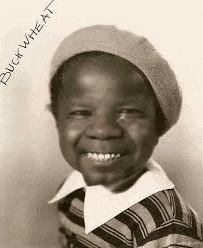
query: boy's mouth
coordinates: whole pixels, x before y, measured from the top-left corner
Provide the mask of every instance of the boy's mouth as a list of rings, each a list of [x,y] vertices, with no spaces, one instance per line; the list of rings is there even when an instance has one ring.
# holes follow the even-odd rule
[[[88,152],[84,154],[87,158],[93,160],[97,162],[110,162],[117,159],[121,157],[121,154],[119,153],[94,153]]]

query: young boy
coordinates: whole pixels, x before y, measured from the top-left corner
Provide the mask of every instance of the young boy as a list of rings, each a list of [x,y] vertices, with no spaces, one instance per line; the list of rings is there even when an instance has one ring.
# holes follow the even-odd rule
[[[147,39],[107,25],[96,25],[78,30],[66,38],[59,47],[54,56],[51,67],[51,81],[50,85],[51,97],[50,107],[56,121],[61,151],[66,161],[74,170],[62,186],[52,202],[58,201],[58,207],[60,219],[61,247],[81,248],[86,247],[102,248],[113,247],[141,247],[146,248],[165,247],[203,247],[203,237],[202,226],[197,215],[182,199],[160,166],[150,158],[159,139],[178,119],[181,106],[181,93],[174,74],[168,64],[159,54]]]

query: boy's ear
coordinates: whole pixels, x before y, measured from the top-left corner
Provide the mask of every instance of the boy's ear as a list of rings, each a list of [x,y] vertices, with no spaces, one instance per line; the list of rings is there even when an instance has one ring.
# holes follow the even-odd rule
[[[51,108],[51,103],[49,103],[45,105],[45,109],[52,113]]]
[[[155,146],[158,144],[159,140],[159,135],[157,135],[155,141]]]
[[[155,138],[154,136],[154,147],[158,144],[160,136],[157,131]]]
[[[59,128],[59,123],[56,116],[54,116],[55,124],[58,131]]]
[[[58,128],[58,124],[59,126],[58,122],[56,114],[55,116],[52,110],[51,103],[47,104],[46,105],[46,110],[48,110],[52,115],[54,119],[57,130]]]

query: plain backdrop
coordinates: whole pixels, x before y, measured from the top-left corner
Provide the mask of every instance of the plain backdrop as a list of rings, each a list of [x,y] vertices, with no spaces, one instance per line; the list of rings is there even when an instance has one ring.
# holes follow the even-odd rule
[[[203,33],[203,5],[201,0],[170,0],[136,1],[124,0],[82,1],[55,0],[52,4],[53,16],[47,20],[47,24],[37,37],[25,51],[21,60],[7,86],[0,84],[0,225],[0,247],[5,248],[36,248],[57,247],[57,219],[55,205],[48,205],[47,201],[52,198],[58,186],[71,170],[63,159],[60,153],[54,119],[45,107],[49,103],[48,84],[48,71],[51,58],[60,41],[71,32],[78,28],[93,24],[114,24],[139,34],[147,36],[172,66],[180,82],[184,98],[182,111],[179,123],[161,139],[154,155],[164,168],[182,195],[203,218],[203,182],[202,159],[203,116],[202,112],[203,100]],[[34,27],[37,20],[41,20],[40,15],[50,1],[34,0],[36,1],[12,0],[2,1],[0,20],[0,38],[1,42],[0,51],[0,73],[6,67],[12,58],[19,43],[23,41],[25,32]]]

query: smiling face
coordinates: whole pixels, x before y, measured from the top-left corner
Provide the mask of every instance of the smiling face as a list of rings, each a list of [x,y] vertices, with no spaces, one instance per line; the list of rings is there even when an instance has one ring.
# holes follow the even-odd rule
[[[85,55],[81,56],[72,63],[67,63],[64,67],[62,79],[62,88],[59,94],[58,101],[58,116],[56,120],[59,135],[60,147],[65,160],[75,169],[82,173],[87,184],[92,185],[101,184],[109,188],[113,191],[121,191],[129,187],[141,174],[158,141],[156,126],[156,110],[154,97],[150,90],[147,86],[144,79],[132,64],[122,58],[108,54],[99,55]]]

